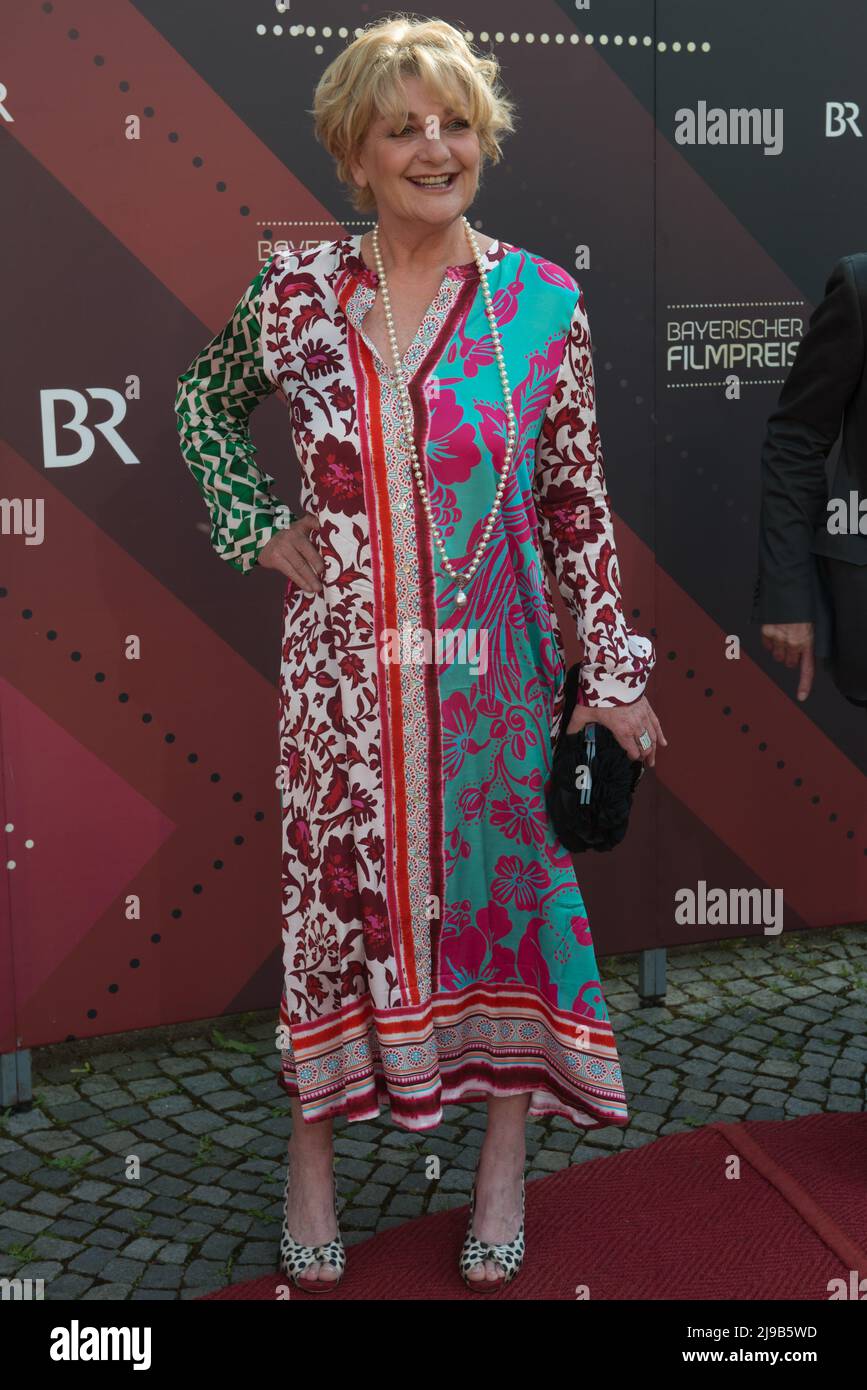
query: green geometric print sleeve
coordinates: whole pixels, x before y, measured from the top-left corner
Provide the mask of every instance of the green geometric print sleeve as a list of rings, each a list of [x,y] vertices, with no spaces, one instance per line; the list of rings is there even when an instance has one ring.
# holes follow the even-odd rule
[[[276,388],[263,369],[261,346],[260,292],[270,261],[264,264],[244,293],[224,328],[213,338],[178,379],[175,406],[181,452],[206,501],[211,520],[211,542],[217,553],[236,569],[246,574],[256,563],[258,552],[274,533],[298,518],[272,492],[273,477],[261,470],[255,461],[256,448],[251,439],[248,420],[256,405]]]

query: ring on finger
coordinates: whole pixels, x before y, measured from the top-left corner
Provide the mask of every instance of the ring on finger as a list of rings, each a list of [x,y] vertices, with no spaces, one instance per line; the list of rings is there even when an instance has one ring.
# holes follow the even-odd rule
[[[645,727],[637,737],[637,741],[640,749],[644,752],[651,751],[653,744],[653,740]]]

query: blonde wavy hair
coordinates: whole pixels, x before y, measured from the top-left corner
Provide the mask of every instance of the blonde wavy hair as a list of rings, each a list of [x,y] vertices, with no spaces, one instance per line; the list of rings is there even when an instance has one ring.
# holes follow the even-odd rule
[[[425,83],[440,101],[465,117],[479,136],[482,172],[487,159],[496,164],[502,157],[500,138],[515,128],[515,107],[500,85],[497,57],[477,53],[459,30],[446,22],[400,14],[368,25],[327,67],[315,88],[313,109],[315,136],[334,159],[339,180],[348,188],[350,200],[357,211],[370,212],[377,206],[370,187],[359,188],[352,176],[351,167],[373,120],[385,115],[400,129],[406,124],[408,113],[401,85],[404,76],[416,77]]]

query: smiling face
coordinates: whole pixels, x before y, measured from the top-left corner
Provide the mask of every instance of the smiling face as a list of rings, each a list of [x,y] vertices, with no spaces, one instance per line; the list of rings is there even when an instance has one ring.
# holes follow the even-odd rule
[[[351,170],[357,185],[369,187],[374,195],[380,220],[396,219],[422,222],[433,226],[450,224],[470,206],[476,195],[480,170],[480,146],[478,137],[464,114],[441,104],[420,79],[407,76],[402,83],[409,115],[405,127],[397,129],[389,117],[377,117],[371,124]]]

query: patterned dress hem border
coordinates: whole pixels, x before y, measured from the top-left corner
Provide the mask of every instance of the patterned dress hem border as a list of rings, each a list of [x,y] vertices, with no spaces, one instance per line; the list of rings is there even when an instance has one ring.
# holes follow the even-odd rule
[[[441,1124],[443,1104],[532,1093],[529,1115],[539,1117],[556,1114],[584,1128],[627,1124],[626,1098],[610,1022],[589,1017],[583,1020],[554,1007],[537,989],[523,985],[498,985],[494,992],[478,981],[462,990],[438,994],[424,1004],[383,1011],[374,1009],[366,999],[354,1000],[326,1019],[291,1026],[292,1047],[283,1051],[279,1083],[289,1096],[299,1099],[307,1122],[346,1115],[349,1121],[374,1118],[381,1113],[380,1101],[387,1102],[393,1122],[406,1129],[429,1129]],[[281,1006],[281,1022],[288,1028],[288,1016]]]
[[[398,1128],[411,1132],[424,1132],[435,1129],[446,1122],[442,1107],[454,1104],[479,1103],[531,1093],[531,1102],[527,1112],[527,1119],[560,1117],[583,1129],[600,1129],[608,1126],[624,1128],[630,1123],[628,1114],[616,1115],[571,1107],[536,1080],[505,1090],[495,1089],[493,1085],[483,1090],[478,1085],[479,1074],[477,1069],[472,1082],[452,1084],[444,1078],[439,1107],[435,1113],[421,1117],[406,1116],[397,1110],[381,1069],[375,1069],[371,1077],[371,1083],[362,1094],[351,1100],[342,1098],[310,1114],[305,1107],[303,1119],[308,1123],[316,1123],[324,1120],[346,1118],[348,1123],[375,1120],[387,1112],[391,1123]],[[280,1089],[291,1098],[300,1099],[298,1086],[288,1082],[281,1073],[275,1078]]]

